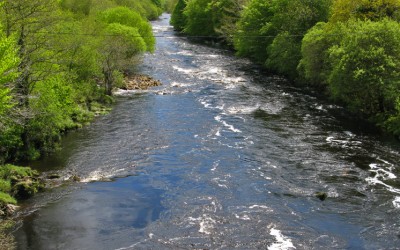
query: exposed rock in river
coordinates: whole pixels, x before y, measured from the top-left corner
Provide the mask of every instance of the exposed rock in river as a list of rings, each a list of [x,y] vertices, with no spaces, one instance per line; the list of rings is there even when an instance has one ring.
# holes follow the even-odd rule
[[[121,89],[130,90],[145,90],[151,87],[161,86],[161,82],[152,78],[152,77],[144,75],[132,75],[134,76],[129,76],[125,78],[125,86]]]

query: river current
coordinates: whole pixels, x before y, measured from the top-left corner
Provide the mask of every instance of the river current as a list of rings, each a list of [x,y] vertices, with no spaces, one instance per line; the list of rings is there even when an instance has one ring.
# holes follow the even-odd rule
[[[81,177],[81,183],[66,184],[40,194],[24,203],[20,221],[14,234],[20,249],[280,249],[400,249],[400,144],[368,130],[364,122],[354,119],[344,109],[291,86],[285,79],[264,73],[249,61],[235,57],[231,52],[194,43],[184,37],[177,36],[169,24],[169,15],[165,14],[152,24],[158,42],[156,52],[145,56],[140,71],[161,81],[164,85],[150,90],[137,92],[121,91],[111,113],[97,119],[92,125],[66,135],[60,152],[39,162],[32,163],[33,168],[43,171],[58,171],[67,177],[75,174]],[[327,198],[322,201],[316,196],[317,191],[327,193]]]

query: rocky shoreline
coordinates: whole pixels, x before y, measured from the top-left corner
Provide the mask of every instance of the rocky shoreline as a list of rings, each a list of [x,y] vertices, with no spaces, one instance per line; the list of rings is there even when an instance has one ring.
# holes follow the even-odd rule
[[[161,82],[149,76],[145,75],[137,74],[139,75],[134,75],[126,77],[125,80],[125,85],[120,89],[127,90],[147,90],[148,88],[160,86],[162,85]]]

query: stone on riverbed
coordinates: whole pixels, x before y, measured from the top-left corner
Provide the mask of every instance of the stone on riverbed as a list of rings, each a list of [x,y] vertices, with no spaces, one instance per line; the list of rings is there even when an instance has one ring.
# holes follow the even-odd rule
[[[323,201],[328,197],[327,193],[323,192],[317,192],[316,191],[315,196],[321,200],[322,201]]]

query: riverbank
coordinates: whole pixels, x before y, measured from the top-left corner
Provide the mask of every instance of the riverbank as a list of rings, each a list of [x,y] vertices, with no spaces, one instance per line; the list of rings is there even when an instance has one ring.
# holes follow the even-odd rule
[[[347,1],[284,1],[280,0],[266,3],[259,0],[245,1],[241,0],[234,4],[230,1],[219,1],[213,7],[213,11],[209,11],[210,1],[193,0],[189,3],[183,0],[179,0],[172,14],[171,23],[178,32],[199,39],[224,39],[236,52],[238,56],[248,58],[261,65],[269,71],[277,73],[292,81],[295,85],[305,89],[310,87],[324,94],[331,102],[344,106],[355,116],[362,117],[375,125],[382,133],[390,134],[400,140],[400,88],[398,83],[400,63],[400,35],[399,12],[400,6],[398,2],[372,4],[368,2],[358,0],[351,4]],[[204,19],[215,20],[204,24]],[[304,15],[299,13],[309,13]]]

